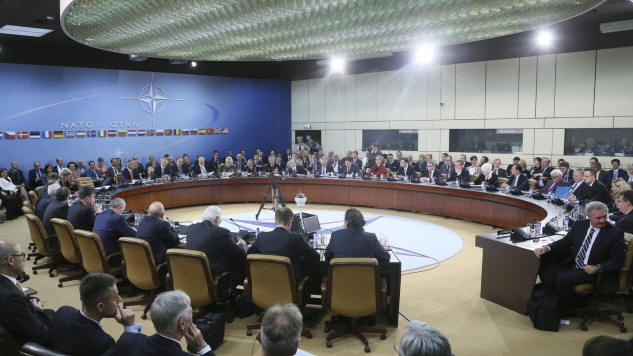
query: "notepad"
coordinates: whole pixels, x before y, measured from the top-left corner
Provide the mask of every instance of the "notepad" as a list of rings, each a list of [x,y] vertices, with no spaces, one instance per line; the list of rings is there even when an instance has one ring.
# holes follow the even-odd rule
[[[554,194],[555,197],[560,199],[563,200],[567,199],[571,190],[571,187],[567,186],[557,186],[555,191]]]

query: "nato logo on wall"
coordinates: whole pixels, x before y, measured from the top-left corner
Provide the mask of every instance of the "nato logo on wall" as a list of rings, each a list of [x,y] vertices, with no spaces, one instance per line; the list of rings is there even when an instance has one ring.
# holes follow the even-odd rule
[[[0,165],[5,166],[12,160],[18,160],[25,169],[35,160],[52,163],[59,155],[67,162],[78,159],[86,161],[102,157],[127,157],[137,154],[144,162],[150,154],[158,156],[167,153],[174,155],[185,153],[211,155],[213,150],[242,149],[252,152],[255,148],[280,150],[290,145],[290,83],[286,80],[231,78],[194,75],[11,64],[0,64],[0,89],[4,93],[0,98],[0,146],[6,154]]]

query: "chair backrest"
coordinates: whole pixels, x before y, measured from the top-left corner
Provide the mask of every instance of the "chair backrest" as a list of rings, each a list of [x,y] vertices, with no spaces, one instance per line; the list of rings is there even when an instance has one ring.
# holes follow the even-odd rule
[[[25,356],[68,356],[65,354],[59,353],[36,343],[32,342],[26,342],[22,347],[20,353]]]
[[[537,187],[537,181],[534,179],[529,179],[529,185],[532,190],[535,190]]]
[[[110,269],[107,263],[105,251],[101,240],[96,233],[79,229],[75,229],[74,233],[80,252],[82,266],[87,273],[101,272],[110,274]]]
[[[506,184],[508,182],[508,178],[499,177],[498,179],[498,183],[501,185]]]
[[[477,180],[478,176],[479,175],[470,175],[470,182],[475,182]]]
[[[262,309],[266,309],[276,304],[283,304],[292,303],[299,305],[299,297],[297,291],[297,285],[291,260],[288,257],[262,254],[251,254],[247,256],[247,265],[248,279],[250,287],[249,291],[251,300],[255,305]]]
[[[633,279],[633,273],[630,272],[633,267],[633,234],[629,233],[624,233],[625,243],[625,258],[620,272],[619,291],[625,291],[631,288]]]
[[[77,185],[80,187],[87,186],[94,187],[94,183],[92,179],[89,177],[79,177],[77,180]]]
[[[21,207],[23,214],[27,215],[25,214],[30,214],[34,215],[34,212],[31,207],[27,206],[22,205],[24,206]]]
[[[80,263],[80,255],[75,238],[73,233],[74,229],[72,225],[69,221],[63,219],[55,218],[51,218],[50,222],[53,226],[57,237],[59,242],[60,248],[61,253],[65,260],[71,263],[76,264]]]
[[[44,227],[40,219],[36,216],[32,214],[24,214],[28,224],[32,241],[34,242],[39,253],[46,256],[51,256],[56,252],[49,248],[47,242],[48,236]]]
[[[166,255],[170,275],[172,280],[173,288],[184,291],[191,299],[191,305],[195,307],[199,307],[215,303],[216,299],[216,290],[214,287],[214,279],[207,256],[201,251],[174,248],[167,250]]]
[[[380,309],[380,288],[378,263],[375,258],[335,258],[330,261],[329,275],[326,295],[327,301],[326,305],[333,313],[352,318],[358,318],[374,314]]]
[[[46,188],[45,186],[39,186],[34,189],[38,196],[38,200],[41,195],[42,190]]]
[[[125,237],[127,238],[119,238],[118,242],[123,258],[123,273],[127,280],[136,287],[143,290],[153,290],[159,288],[162,284],[159,279],[157,268],[151,248],[148,242],[142,239]]]

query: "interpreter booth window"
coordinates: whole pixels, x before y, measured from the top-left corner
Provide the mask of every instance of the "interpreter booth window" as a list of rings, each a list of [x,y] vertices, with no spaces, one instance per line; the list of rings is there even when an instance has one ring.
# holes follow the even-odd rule
[[[565,129],[565,143],[564,147],[565,155],[607,156],[629,156],[633,155],[633,128],[606,128],[602,129],[589,128],[585,129]]]
[[[418,151],[418,130],[363,130],[362,140],[362,144],[365,149],[372,144],[378,144],[378,149],[383,150]]]
[[[451,129],[449,132],[449,151],[454,152],[497,153],[518,153],[522,152],[523,134],[523,129]]]

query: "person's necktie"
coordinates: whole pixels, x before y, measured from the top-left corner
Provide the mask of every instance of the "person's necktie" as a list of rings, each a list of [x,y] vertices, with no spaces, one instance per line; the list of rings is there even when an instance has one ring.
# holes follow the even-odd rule
[[[41,180],[41,173],[38,169],[36,173],[37,175],[37,179],[35,180]]]
[[[118,175],[116,174],[118,173],[116,167],[113,166],[113,171],[114,175]]]
[[[550,194],[554,192],[556,188],[556,184],[555,183],[550,186],[550,187],[547,191],[548,194]]]
[[[241,169],[241,161],[238,160],[237,169],[239,172]]]
[[[129,169],[130,174],[131,178],[131,180],[134,180],[133,171],[134,170]]]
[[[594,236],[595,229],[591,228],[588,235],[587,235],[583,244],[576,257],[575,261],[575,265],[577,269],[579,269],[585,266],[585,265],[584,261],[590,245],[593,239],[593,234]]]
[[[614,170],[613,176],[613,180],[616,180],[618,177],[618,170]]]
[[[570,192],[573,193],[577,187],[577,183],[574,183],[570,189]]]

